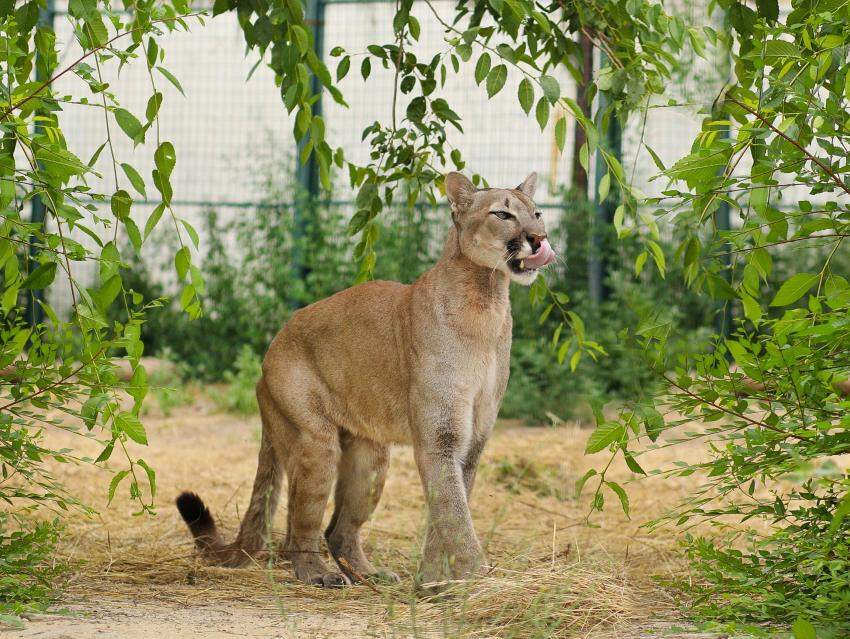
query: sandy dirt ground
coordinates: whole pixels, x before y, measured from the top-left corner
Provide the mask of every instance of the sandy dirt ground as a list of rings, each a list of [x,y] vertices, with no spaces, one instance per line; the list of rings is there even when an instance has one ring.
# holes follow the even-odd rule
[[[595,529],[581,523],[595,485],[591,479],[581,500],[575,498],[574,483],[587,469],[605,466],[607,452],[587,457],[582,454],[590,429],[571,424],[535,428],[500,422],[483,458],[472,501],[473,516],[494,570],[473,585],[464,585],[439,600],[417,599],[410,587],[424,527],[424,501],[410,448],[395,448],[384,496],[364,531],[365,546],[374,563],[388,567],[402,577],[403,584],[372,589],[360,585],[328,592],[297,583],[285,558],[258,561],[253,568],[236,570],[205,566],[195,556],[190,536],[172,503],[181,490],[196,490],[210,506],[225,537],[232,540],[250,495],[259,444],[260,420],[218,413],[209,398],[205,396],[167,416],[151,413],[145,419],[150,447],[132,445],[130,455],[142,458],[156,470],[158,515],[135,517],[127,483],[121,486],[111,507],[105,504],[111,474],[88,466],[54,465],[56,476],[101,513],[89,519],[78,515],[70,520],[60,556],[73,563],[62,605],[71,615],[31,617],[22,629],[7,629],[7,636],[48,639],[77,638],[118,639],[189,637],[522,637],[567,636],[634,637],[680,625],[675,594],[656,580],[686,574],[672,532],[651,532],[639,526],[694,490],[694,478],[641,481],[628,485],[632,517],[628,520],[610,491],[604,513],[594,517]],[[646,468],[663,467],[675,458],[693,460],[704,454],[697,447],[662,451],[640,459]],[[634,475],[617,461],[611,478],[625,484]],[[72,444],[83,453],[86,442],[53,433],[57,445]],[[275,540],[281,540],[285,524],[285,502],[275,522]],[[116,471],[124,467],[117,452],[110,462]]]

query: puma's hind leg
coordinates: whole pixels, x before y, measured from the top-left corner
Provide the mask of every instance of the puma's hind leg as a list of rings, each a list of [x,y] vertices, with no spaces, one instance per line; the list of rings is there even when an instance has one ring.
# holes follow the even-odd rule
[[[278,433],[285,427],[266,389],[262,376],[257,385],[257,394],[262,423],[261,445],[258,460],[258,465],[249,506],[242,520],[236,540],[232,543],[217,551],[223,566],[237,567],[248,563],[249,558],[266,549],[271,536],[272,526],[280,498],[286,460],[289,452],[286,448],[280,446],[281,437],[271,437],[273,432]]]
[[[323,560],[322,537],[322,521],[333,484],[333,479],[340,457],[339,433],[335,425],[329,422],[321,410],[314,410],[315,401],[288,407],[285,415],[274,393],[284,387],[268,380],[258,385],[258,397],[261,406],[264,432],[268,432],[277,450],[286,449],[284,464],[288,478],[287,535],[283,551],[292,564],[297,578],[304,583],[327,588],[339,588],[351,583],[346,575]],[[289,413],[298,414],[297,422],[288,418]]]
[[[335,509],[330,523],[325,533],[330,553],[343,569],[340,559],[344,559],[361,577],[389,581],[400,581],[397,575],[388,571],[378,571],[363,553],[360,530],[371,515],[382,495],[390,460],[390,447],[342,431],[340,439],[341,453],[335,495]]]
[[[222,558],[222,565],[230,567],[238,567],[248,562],[249,558],[267,549],[271,534],[274,517],[279,503],[284,471],[284,468],[264,426],[262,435],[258,465],[249,506],[242,520],[236,540],[216,553]]]

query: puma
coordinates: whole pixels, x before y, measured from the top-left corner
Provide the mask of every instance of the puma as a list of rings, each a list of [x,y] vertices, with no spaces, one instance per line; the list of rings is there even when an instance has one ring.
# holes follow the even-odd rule
[[[365,578],[399,580],[394,574],[377,570],[362,551],[360,531],[381,497],[393,444],[412,444],[428,507],[428,521],[417,585],[474,576],[485,560],[475,532],[468,504],[482,451],[491,434],[508,380],[512,330],[508,282],[531,285],[541,268],[555,259],[534,196],[538,177],[533,173],[516,189],[478,189],[461,173],[451,172],[444,181],[453,223],[437,265],[409,286],[380,280],[360,284],[296,312],[272,341],[256,388],[262,423],[261,449],[251,499],[235,542],[225,544],[208,509],[197,495],[184,491],[176,502],[202,556],[209,562],[238,567],[266,548],[266,537],[279,501],[285,473],[288,478],[287,531],[284,549],[300,581],[331,589],[348,585],[357,574]],[[334,513],[323,535],[336,566],[326,563],[320,550],[322,519],[335,479]]]

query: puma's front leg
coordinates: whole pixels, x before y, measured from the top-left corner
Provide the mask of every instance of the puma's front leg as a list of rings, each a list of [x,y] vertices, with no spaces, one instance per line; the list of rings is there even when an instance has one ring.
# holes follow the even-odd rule
[[[425,493],[428,509],[428,519],[422,563],[418,575],[418,584],[455,579],[469,578],[475,574],[483,559],[482,549],[475,532],[467,501],[467,495],[462,464],[471,434],[471,422],[443,413],[428,424],[414,441],[416,461]]]

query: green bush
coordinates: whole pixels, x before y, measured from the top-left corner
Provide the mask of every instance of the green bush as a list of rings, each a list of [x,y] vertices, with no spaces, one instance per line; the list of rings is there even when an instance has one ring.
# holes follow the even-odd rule
[[[69,566],[56,560],[55,550],[62,528],[58,518],[51,522],[31,523],[20,513],[14,515],[0,511],[0,620],[16,625],[20,623],[16,617],[25,612],[44,612],[56,599],[57,584]]]
[[[213,397],[221,407],[228,411],[241,414],[246,417],[257,413],[259,409],[256,396],[255,389],[262,372],[262,359],[247,345],[243,345],[237,358],[233,371],[226,371],[224,375],[224,381],[230,385],[224,393],[219,393],[211,388],[211,392]]]

